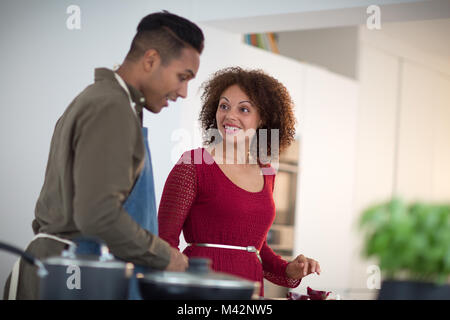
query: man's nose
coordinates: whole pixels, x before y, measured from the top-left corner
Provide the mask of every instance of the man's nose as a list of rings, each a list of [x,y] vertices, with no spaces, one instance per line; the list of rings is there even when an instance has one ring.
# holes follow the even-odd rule
[[[177,96],[183,98],[183,99],[187,97],[187,94],[188,86],[187,82],[184,82],[180,88],[177,92]]]

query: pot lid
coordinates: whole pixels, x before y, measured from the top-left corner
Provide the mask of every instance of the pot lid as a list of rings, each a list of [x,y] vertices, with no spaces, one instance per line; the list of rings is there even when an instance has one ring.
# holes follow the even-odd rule
[[[57,265],[68,266],[91,267],[95,268],[116,269],[133,269],[134,267],[132,263],[128,263],[117,260],[113,258],[109,259],[110,260],[101,259],[97,256],[92,256],[82,255],[84,256],[65,257],[61,256],[51,257],[42,261],[46,265]]]
[[[209,267],[210,261],[209,259],[201,258],[191,258],[189,261],[189,269],[185,272],[155,271],[144,274],[140,273],[136,276],[142,281],[148,282],[156,284],[171,285],[193,286],[200,287],[208,287],[236,289],[250,289],[254,290],[256,283],[236,276],[225,273],[212,271]]]
[[[60,256],[49,257],[42,262],[47,265],[53,265],[72,266],[87,267],[111,269],[125,269],[129,270],[134,268],[133,264],[125,262],[115,259],[104,242],[97,238],[89,237],[81,237],[74,240],[74,245],[70,245],[69,248],[63,251]]]

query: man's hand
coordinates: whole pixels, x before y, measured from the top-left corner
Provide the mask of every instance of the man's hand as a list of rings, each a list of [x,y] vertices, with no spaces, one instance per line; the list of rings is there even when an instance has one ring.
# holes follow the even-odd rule
[[[287,265],[286,270],[286,274],[289,278],[296,279],[300,279],[310,274],[316,272],[319,276],[321,271],[319,263],[315,260],[306,257],[302,255],[299,255],[291,262]]]
[[[168,271],[181,272],[185,271],[188,266],[188,257],[175,248],[171,247],[171,253],[169,265],[167,266],[165,270]]]

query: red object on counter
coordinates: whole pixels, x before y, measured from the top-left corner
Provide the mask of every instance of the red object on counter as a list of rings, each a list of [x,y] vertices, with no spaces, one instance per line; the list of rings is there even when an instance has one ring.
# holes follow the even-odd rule
[[[303,295],[293,292],[288,292],[287,297],[288,300],[311,300],[309,296],[307,295]]]
[[[329,295],[332,292],[320,291],[311,289],[308,285],[307,290],[307,295],[302,295],[297,293],[291,292],[290,291],[287,295],[288,300],[326,300]]]
[[[328,297],[331,292],[321,291],[311,289],[308,285],[307,290],[308,295],[311,297],[311,300],[326,300],[327,296]]]

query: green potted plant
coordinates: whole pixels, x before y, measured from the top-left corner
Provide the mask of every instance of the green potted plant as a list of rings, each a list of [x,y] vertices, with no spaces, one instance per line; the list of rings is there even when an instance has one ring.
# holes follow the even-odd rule
[[[450,204],[435,204],[416,202],[411,204],[407,204],[399,198],[394,198],[388,202],[375,205],[362,212],[359,223],[360,228],[365,234],[363,252],[364,256],[374,258],[378,260],[383,280],[378,299],[412,299],[416,300],[435,299],[450,299]]]

